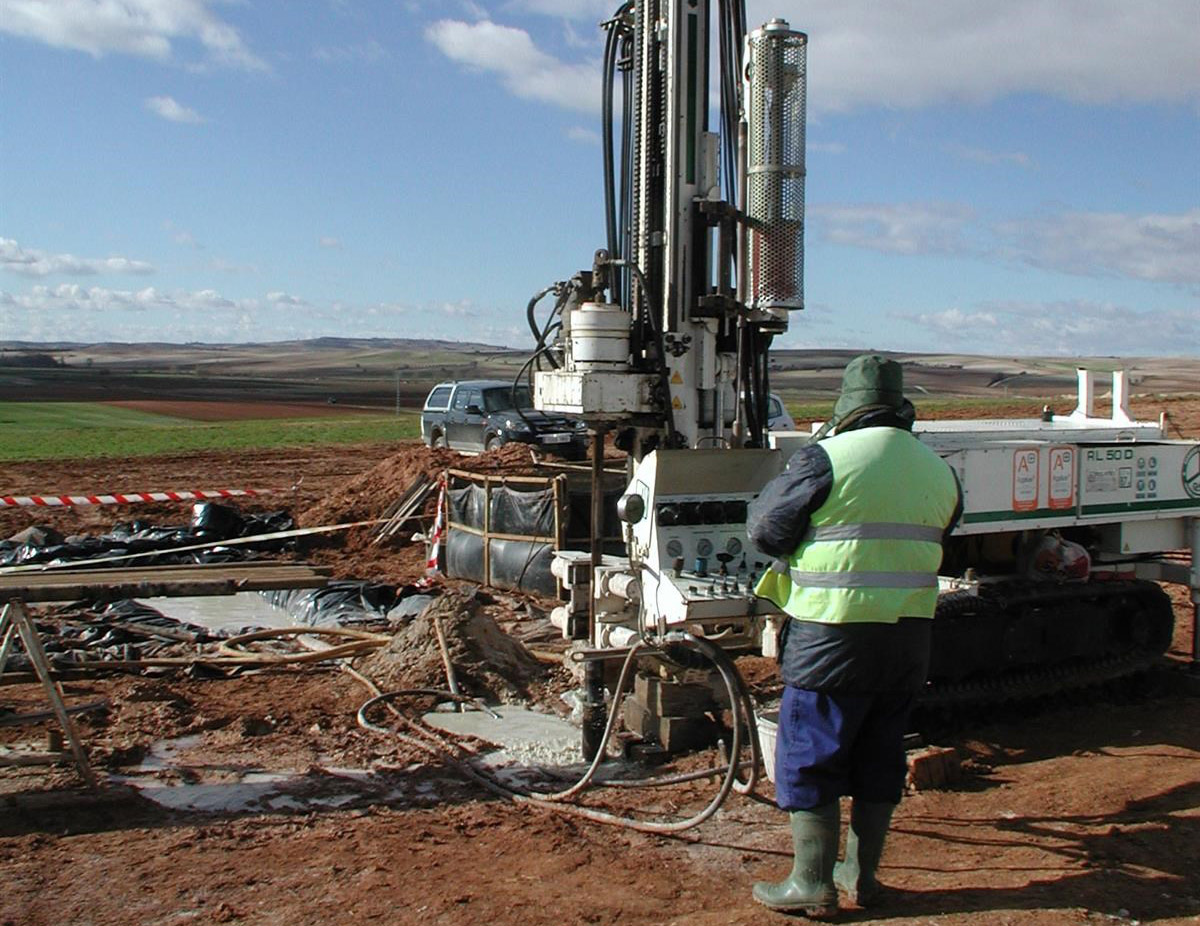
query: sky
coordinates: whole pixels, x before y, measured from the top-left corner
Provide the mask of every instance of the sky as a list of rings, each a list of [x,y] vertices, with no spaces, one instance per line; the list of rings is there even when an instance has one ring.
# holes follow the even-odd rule
[[[584,268],[604,241],[599,124],[601,29],[617,0],[0,0],[0,340],[243,342],[327,336],[437,338],[529,347],[524,305],[533,293]],[[776,346],[1074,356],[1200,355],[1200,0],[838,0],[748,0],[750,28],[779,15],[809,35],[806,302]]]

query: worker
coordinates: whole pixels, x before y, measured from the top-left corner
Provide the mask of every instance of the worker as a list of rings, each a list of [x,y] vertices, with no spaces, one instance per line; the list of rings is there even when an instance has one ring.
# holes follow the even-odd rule
[[[788,615],[780,634],[779,658],[784,686],[778,726],[775,787],[778,807],[789,812],[795,857],[791,874],[778,883],[758,882],[753,887],[754,899],[772,909],[820,918],[837,914],[839,886],[853,903],[867,907],[881,892],[876,873],[894,808],[901,798],[906,771],[903,741],[912,704],[926,677],[943,541],[961,514],[962,498],[956,475],[946,463],[911,434],[916,411],[903,394],[903,373],[899,363],[868,353],[849,362],[830,424],[791,458],[784,472],[771,481],[750,506],[747,529],[751,543],[776,561],[758,582],[755,593],[774,602]],[[841,796],[852,797],[845,861],[837,863]]]

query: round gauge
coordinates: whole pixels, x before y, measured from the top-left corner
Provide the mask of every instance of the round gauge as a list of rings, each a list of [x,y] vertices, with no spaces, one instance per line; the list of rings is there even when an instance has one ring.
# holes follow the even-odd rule
[[[667,555],[673,558],[677,558],[683,556],[683,546],[680,540],[676,539],[670,539],[666,546],[666,551]]]
[[[741,540],[736,537],[730,537],[727,541],[725,547],[726,552],[735,556],[742,552],[743,546]]]
[[[713,546],[712,541],[706,538],[702,538],[697,542],[696,551],[698,556],[706,557],[712,554],[713,550]]]

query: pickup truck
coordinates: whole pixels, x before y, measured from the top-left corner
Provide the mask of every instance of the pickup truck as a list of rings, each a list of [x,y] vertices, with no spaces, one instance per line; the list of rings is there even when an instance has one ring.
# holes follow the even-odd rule
[[[587,432],[585,422],[564,415],[548,414],[535,410],[527,387],[499,380],[474,380],[438,383],[426,398],[421,417],[422,440],[429,447],[444,447],[467,452],[481,452],[495,449],[508,443],[519,442],[570,459],[582,459],[586,456]]]

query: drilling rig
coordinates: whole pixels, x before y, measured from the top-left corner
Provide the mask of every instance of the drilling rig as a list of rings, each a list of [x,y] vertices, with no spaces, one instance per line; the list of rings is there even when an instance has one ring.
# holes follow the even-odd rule
[[[591,554],[560,551],[552,567],[571,597],[554,620],[584,653],[584,752],[594,756],[604,724],[604,660],[640,640],[668,641],[673,633],[715,641],[724,651],[772,653],[784,614],[752,592],[767,558],[746,546],[746,506],[813,433],[768,433],[767,422],[769,345],[803,308],[807,35],[776,18],[748,32],[742,0],[629,0],[605,24],[602,131],[606,237],[588,268],[537,293],[526,313],[537,346],[530,365],[537,408],[583,417],[592,436],[593,538]],[[1165,421],[1135,421],[1128,412],[1127,379],[1115,374],[1111,416],[1096,416],[1094,377],[1081,370],[1078,408],[1070,415],[1017,421],[919,422],[913,431],[951,463],[964,491],[964,514],[943,561],[929,699],[951,701],[1100,680],[1144,666],[1168,648],[1174,625],[1172,607],[1157,581],[1181,582],[1200,603],[1200,444],[1167,438]],[[644,669],[626,708],[626,720],[651,742],[687,746],[693,723],[680,692],[704,695],[687,665]],[[617,507],[626,546],[621,556],[602,550],[600,473],[608,437],[627,454],[628,486]],[[1080,551],[1072,576],[1048,565],[1041,575],[1028,566],[1048,541]],[[553,293],[553,309],[539,322],[535,306]]]

